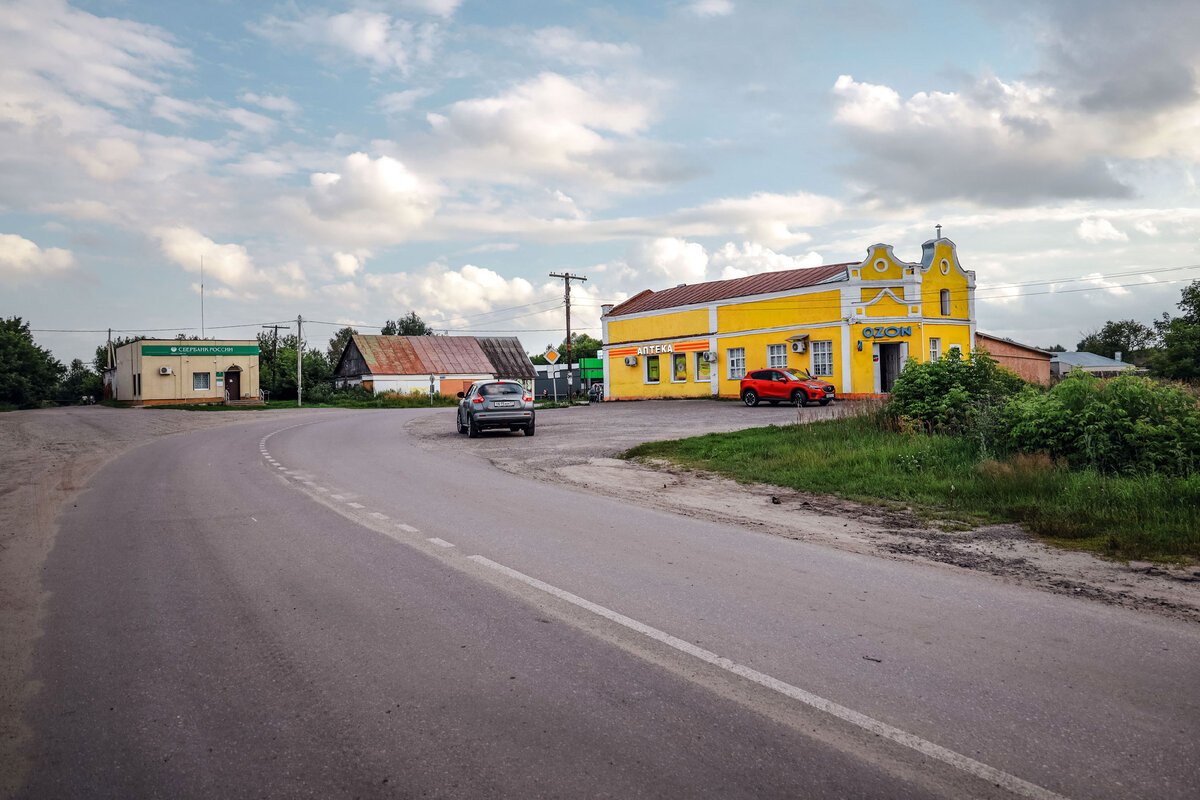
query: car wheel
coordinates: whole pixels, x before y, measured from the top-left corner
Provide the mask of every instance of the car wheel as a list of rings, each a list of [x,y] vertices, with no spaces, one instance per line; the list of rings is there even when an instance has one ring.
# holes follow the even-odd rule
[[[807,394],[801,390],[795,390],[792,395],[792,403],[798,407],[803,407],[807,405]]]
[[[524,429],[524,436],[535,436],[535,422],[531,421]]]
[[[822,406],[827,406],[831,400],[827,397],[826,397],[819,400],[819,405]]]
[[[477,425],[473,417],[468,416],[468,438],[478,438],[480,434],[480,430]]]
[[[467,433],[467,427],[463,425],[460,415],[456,414],[456,429],[459,434],[463,434]]]
[[[759,398],[757,392],[751,389],[747,389],[742,396],[742,400],[745,405],[749,407],[753,407],[757,405],[759,401]]]

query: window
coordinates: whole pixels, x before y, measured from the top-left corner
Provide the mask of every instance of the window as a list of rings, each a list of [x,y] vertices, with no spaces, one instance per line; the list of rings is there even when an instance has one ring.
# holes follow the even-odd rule
[[[828,377],[833,377],[833,363],[832,340],[811,342],[810,350],[811,356],[811,372],[813,376]]]
[[[940,338],[931,338],[929,341],[930,350],[929,355],[929,361],[937,361],[941,356],[941,342]]]
[[[686,354],[681,353],[672,355],[672,382],[682,382],[686,381],[686,370],[687,358]]]
[[[940,293],[941,314],[948,317],[951,313],[950,292],[948,289],[942,289]]]
[[[523,387],[515,383],[494,383],[490,384],[485,384],[480,387],[480,394],[487,396],[492,396],[510,394],[523,394]]]
[[[745,348],[728,348],[727,353],[728,375],[729,379],[740,379],[745,376]]]
[[[660,373],[659,356],[655,355],[645,357],[646,374],[645,379],[645,383],[659,383],[660,379]]]
[[[787,346],[784,344],[772,344],[767,346],[768,362],[768,367],[777,368],[787,368]]]
[[[193,373],[193,391],[206,391],[210,389],[210,373],[206,372],[201,373]]]
[[[706,357],[705,352],[696,352],[695,359],[694,380],[698,382],[702,381],[708,383],[711,379],[711,364]]]

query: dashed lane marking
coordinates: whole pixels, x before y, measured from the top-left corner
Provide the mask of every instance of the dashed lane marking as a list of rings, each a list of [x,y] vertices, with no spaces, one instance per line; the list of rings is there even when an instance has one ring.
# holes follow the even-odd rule
[[[449,542],[437,537],[431,537],[426,540],[438,546],[445,548],[452,548],[456,546]]]

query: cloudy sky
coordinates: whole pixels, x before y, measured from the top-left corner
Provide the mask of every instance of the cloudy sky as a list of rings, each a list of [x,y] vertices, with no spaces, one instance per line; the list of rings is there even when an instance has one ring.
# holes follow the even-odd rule
[[[599,335],[599,306],[650,288],[863,258],[866,246],[882,240],[913,261],[939,222],[979,280],[979,328],[1032,344],[1068,346],[1108,319],[1150,320],[1173,308],[1186,281],[1200,278],[1200,43],[1200,4],[1192,0],[1011,0],[1007,2],[751,2],[744,0],[609,3],[446,0],[235,2],[0,0],[0,316],[21,315],[61,360],[90,356],[104,329],[199,333],[202,258],[207,335],[252,338],[264,323],[305,316],[309,343],[323,347],[338,325],[355,324],[363,333],[413,309],[441,331],[519,335],[530,352],[562,339],[562,270],[588,277],[572,290],[574,328]]]

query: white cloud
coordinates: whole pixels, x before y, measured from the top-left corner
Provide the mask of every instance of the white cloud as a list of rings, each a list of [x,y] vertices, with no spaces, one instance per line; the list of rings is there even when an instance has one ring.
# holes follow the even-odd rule
[[[411,89],[399,92],[386,94],[379,100],[379,107],[384,113],[394,115],[403,113],[412,109],[417,101],[433,93],[430,89]]]
[[[125,177],[143,163],[142,156],[137,146],[130,142],[119,138],[104,138],[96,141],[92,147],[74,146],[68,148],[67,153],[84,168],[89,175],[97,180],[112,181]]]
[[[334,237],[386,242],[401,242],[411,230],[429,219],[438,207],[436,188],[424,184],[398,160],[384,155],[374,159],[364,153],[354,153],[344,159],[340,173],[312,173],[307,198],[312,225],[321,232]]]
[[[205,275],[218,280],[235,289],[244,287],[258,278],[257,271],[245,247],[238,244],[218,244],[194,229],[185,226],[157,227],[152,233],[159,243],[164,255],[186,271],[198,273],[202,270],[201,258]]]
[[[710,17],[727,16],[733,13],[734,9],[734,4],[729,0],[698,0],[689,6],[689,10],[694,14],[700,17]]]
[[[582,39],[574,32],[566,28],[556,26],[540,29],[534,32],[531,43],[534,49],[544,57],[551,58],[570,64],[596,67],[627,61],[637,57],[641,51],[636,45],[601,42]]]
[[[314,46],[350,56],[377,71],[395,71],[407,75],[414,63],[425,62],[431,58],[436,29],[427,25],[417,25],[382,12],[354,9],[340,14],[316,12],[292,20],[269,15],[259,23],[250,26],[251,30],[276,42]]]
[[[267,110],[281,113],[286,116],[294,116],[300,112],[300,107],[296,102],[285,96],[265,94],[262,95],[250,92],[244,92],[238,98],[243,102],[258,106]]]
[[[41,248],[35,243],[18,235],[0,233],[0,279],[9,280],[31,277],[49,277],[69,269],[75,265],[74,255],[69,250],[58,248]]]
[[[841,203],[833,198],[804,192],[788,195],[757,193],[744,197],[724,198],[700,207],[681,210],[670,215],[668,221],[671,228],[681,235],[696,236],[718,236],[734,233],[776,249],[811,241],[809,233],[793,229],[823,225],[839,217],[843,210]]]
[[[1106,241],[1118,241],[1123,242],[1128,241],[1128,235],[1119,230],[1107,219],[1095,219],[1089,218],[1081,221],[1076,231],[1078,236],[1083,240],[1090,243],[1096,243]]]
[[[464,0],[401,0],[402,5],[411,9],[425,13],[447,18],[452,16]]]
[[[232,108],[221,111],[223,116],[250,132],[262,135],[271,133],[278,125],[276,119],[242,108]]]
[[[339,276],[348,278],[352,277],[361,270],[366,259],[370,257],[370,252],[365,250],[360,250],[353,253],[337,252],[333,253],[333,258],[335,271]]]
[[[1152,220],[1142,220],[1137,222],[1134,226],[1136,230],[1148,236],[1158,236],[1160,232],[1158,228]]]
[[[731,242],[712,252],[710,259],[710,273],[716,273],[721,280],[738,278],[765,272],[813,267],[820,266],[825,263],[819,253],[811,252],[803,256],[790,256],[775,252],[757,242],[743,242],[740,247]]]

